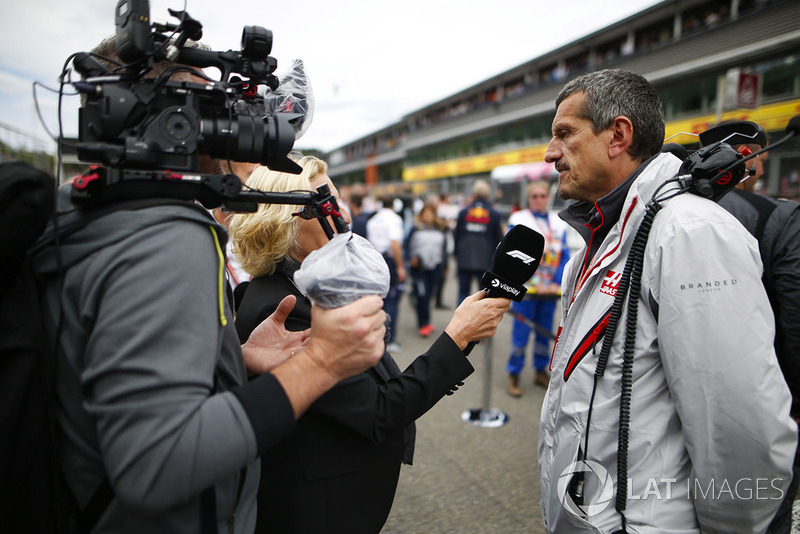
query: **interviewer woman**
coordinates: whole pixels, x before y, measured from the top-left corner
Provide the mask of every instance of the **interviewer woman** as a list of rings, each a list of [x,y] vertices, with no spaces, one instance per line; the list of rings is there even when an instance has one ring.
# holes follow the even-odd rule
[[[257,533],[317,533],[378,534],[390,512],[402,462],[411,464],[414,447],[414,421],[474,371],[463,352],[469,341],[491,337],[510,304],[507,299],[484,299],[482,291],[465,300],[434,344],[402,373],[388,352],[377,366],[337,385],[321,398],[298,420],[295,432],[261,458],[261,483],[259,488]],[[241,338],[245,340],[255,326],[273,311],[286,295],[296,295],[297,304],[285,323],[288,330],[304,330],[310,326],[311,301],[294,285],[293,275],[307,256],[328,241],[318,221],[291,216],[299,206],[262,204],[256,213],[233,215],[230,226],[234,250],[246,270],[254,276],[237,311],[236,327]],[[335,196],[339,194],[326,173],[327,165],[316,157],[294,157],[304,171],[298,175],[275,172],[259,166],[246,183],[254,189],[281,192],[314,189],[326,182]]]

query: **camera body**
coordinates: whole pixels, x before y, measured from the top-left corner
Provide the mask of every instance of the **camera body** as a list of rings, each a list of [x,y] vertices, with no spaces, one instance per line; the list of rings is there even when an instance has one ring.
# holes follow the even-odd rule
[[[272,33],[260,26],[245,26],[240,51],[217,52],[189,46],[202,37],[202,26],[185,12],[169,11],[181,21],[177,24],[150,23],[148,0],[120,0],[116,7],[116,46],[118,58],[125,64],[110,71],[88,54],[77,54],[74,64],[85,80],[74,85],[86,96],[79,113],[79,140],[77,148],[79,160],[121,169],[194,172],[199,171],[199,156],[264,164],[275,170],[299,172],[296,164],[286,157],[295,142],[295,132],[292,123],[300,115],[288,113],[277,113],[261,116],[237,113],[233,104],[244,101],[256,105],[262,97],[256,91],[258,85],[265,84],[274,90],[279,84],[273,73],[278,62],[271,57]],[[214,81],[199,69],[215,66],[221,73],[220,81]],[[169,77],[178,72],[189,73],[177,79]]]

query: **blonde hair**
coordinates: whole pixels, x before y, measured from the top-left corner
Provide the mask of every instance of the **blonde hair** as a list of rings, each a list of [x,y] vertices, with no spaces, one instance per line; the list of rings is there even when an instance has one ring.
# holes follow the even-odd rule
[[[529,195],[535,190],[540,189],[544,191],[549,194],[550,190],[550,183],[544,180],[537,180],[529,183],[526,189],[527,196]]]
[[[274,273],[277,267],[291,252],[296,245],[299,228],[298,218],[291,215],[301,208],[297,205],[273,204],[259,204],[258,210],[253,213],[241,213],[231,216],[229,228],[234,253],[246,271],[256,277]],[[298,156],[294,154],[290,157],[304,169],[299,175],[275,171],[263,166],[257,166],[246,182],[247,186],[257,190],[277,192],[307,191],[311,189],[311,181],[319,175],[327,173],[327,164],[320,159],[310,156]]]
[[[488,201],[491,199],[491,188],[490,184],[486,181],[481,179],[477,179],[474,183],[472,187],[472,193],[476,198]]]

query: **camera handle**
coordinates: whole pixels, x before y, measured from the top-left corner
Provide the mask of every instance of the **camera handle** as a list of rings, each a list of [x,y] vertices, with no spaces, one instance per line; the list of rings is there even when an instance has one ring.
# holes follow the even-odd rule
[[[240,179],[232,174],[219,175],[215,174],[177,173],[169,171],[123,169],[99,166],[74,179],[71,194],[74,203],[83,207],[93,206],[121,200],[145,198],[167,198],[198,201],[207,209],[221,207],[232,212],[256,212],[259,203],[298,205],[305,207],[294,215],[309,220],[316,217],[330,240],[335,234],[326,217],[332,216],[336,233],[349,232],[349,227],[343,218],[336,199],[327,184],[320,185],[315,192],[271,192],[251,190],[243,191]]]
[[[291,215],[308,220],[317,218],[328,238],[332,239],[336,233],[343,233],[351,230],[342,216],[337,200],[332,194],[327,184],[318,185],[316,192],[281,193],[258,191],[243,191],[236,197],[236,201],[243,200],[254,203],[291,204],[303,204],[304,208],[300,211]],[[335,233],[327,220],[328,215],[333,218]]]

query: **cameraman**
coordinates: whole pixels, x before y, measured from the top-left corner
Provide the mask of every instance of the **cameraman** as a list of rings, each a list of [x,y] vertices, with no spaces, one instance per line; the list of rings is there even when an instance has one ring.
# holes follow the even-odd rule
[[[206,211],[190,202],[170,201],[136,208],[126,205],[108,212],[35,254],[32,263],[42,283],[42,303],[48,346],[56,347],[56,417],[61,435],[57,447],[58,465],[79,511],[71,520],[78,530],[96,532],[252,532],[255,522],[255,503],[259,474],[259,455],[292,432],[296,420],[311,402],[340,380],[375,365],[382,355],[385,317],[380,297],[366,297],[348,306],[329,311],[315,308],[311,333],[287,333],[282,323],[295,302],[289,298],[240,346],[225,290],[224,267],[225,232]],[[58,217],[79,209],[70,202],[69,185],[58,190]],[[248,384],[245,364],[255,372],[270,371]]]

